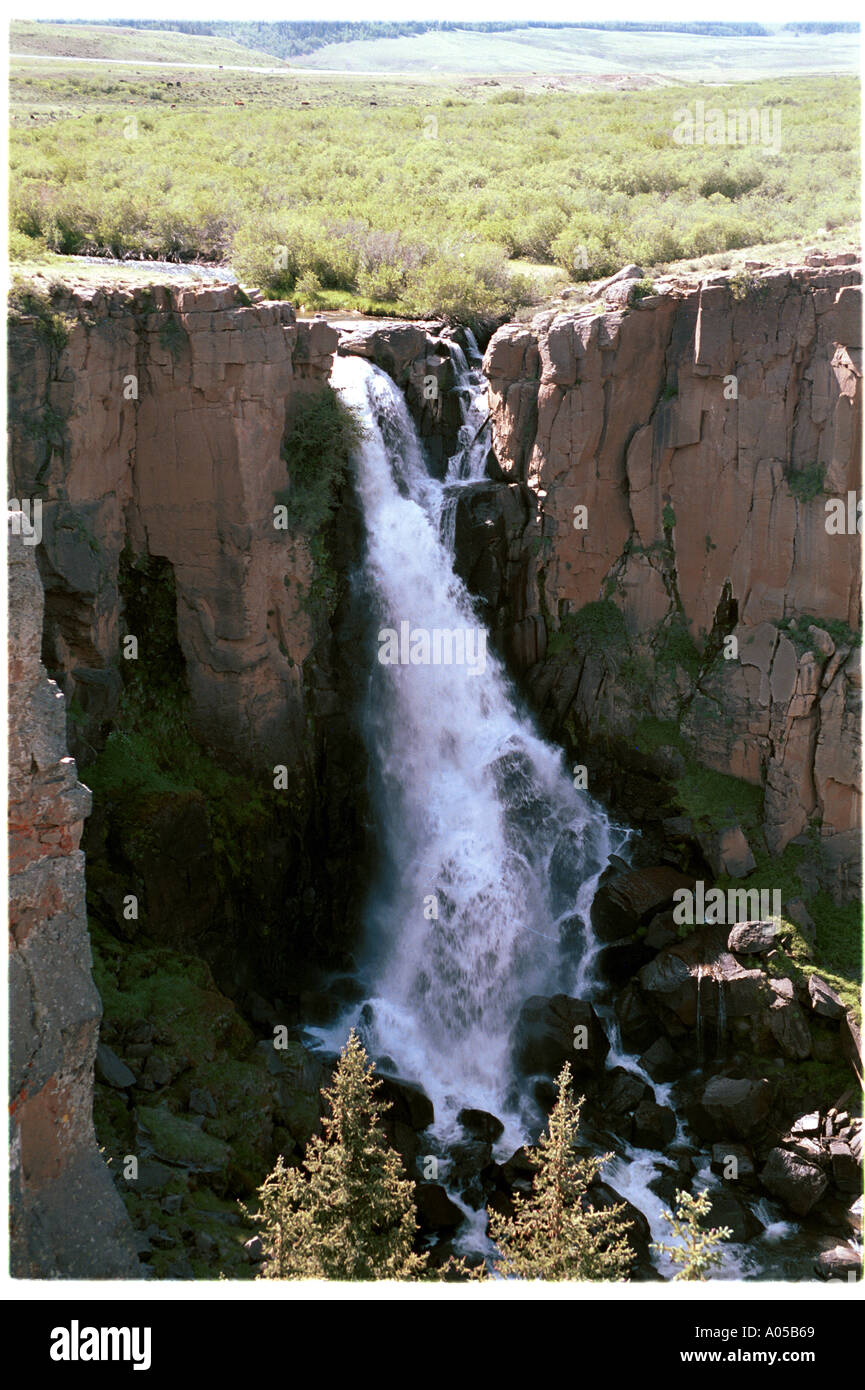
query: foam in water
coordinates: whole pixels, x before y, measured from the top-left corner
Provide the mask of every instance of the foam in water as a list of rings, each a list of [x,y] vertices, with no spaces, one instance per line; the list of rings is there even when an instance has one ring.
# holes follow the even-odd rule
[[[589,906],[609,853],[620,848],[623,837],[585,792],[574,789],[560,757],[517,710],[499,659],[488,653],[485,672],[473,677],[460,665],[372,666],[367,723],[379,827],[380,879],[368,911],[366,973],[372,993],[360,1020],[370,1051],[392,1058],[400,1074],[421,1081],[435,1103],[440,1138],[455,1136],[455,1113],[463,1104],[491,1110],[507,1124],[503,1147],[524,1140],[509,1067],[509,1037],[520,1006],[532,994],[562,991],[572,984],[559,930],[566,919],[572,937],[590,941]],[[364,421],[365,433],[357,458],[357,484],[367,531],[366,579],[380,628],[399,628],[401,620],[428,631],[478,627],[478,619],[441,534],[442,497],[451,483],[431,479],[403,396],[388,376],[362,359],[337,357],[332,382]],[[450,471],[460,473],[472,451],[469,439]],[[424,915],[434,901],[438,918]]]

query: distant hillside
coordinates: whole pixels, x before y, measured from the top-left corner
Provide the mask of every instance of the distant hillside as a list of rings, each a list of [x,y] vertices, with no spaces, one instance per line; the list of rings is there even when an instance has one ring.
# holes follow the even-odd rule
[[[272,53],[253,50],[225,35],[190,34],[164,25],[154,30],[137,25],[67,23],[13,21],[10,26],[10,49],[12,53],[45,57],[63,56],[77,58],[137,62],[212,63],[226,66],[239,65],[280,66],[284,60]]]
[[[731,80],[801,72],[854,71],[858,65],[857,24],[846,22],[771,25],[712,22],[683,23],[503,21],[457,23],[448,21],[348,22],[287,21],[268,23],[239,20],[227,21],[110,21],[97,25],[75,23],[12,23],[12,51],[27,54],[259,66],[289,61],[292,66],[339,71],[574,74],[649,73],[669,77]]]
[[[556,30],[580,29],[625,32],[661,32],[723,37],[755,37],[768,35],[769,29],[758,23],[696,22],[560,21],[395,21],[308,21],[250,22],[239,19],[228,21],[107,20],[102,25],[149,31],[172,31],[189,36],[230,39],[249,49],[282,58],[309,55],[326,46],[402,38],[413,38],[432,33],[456,33],[492,34],[529,29]]]

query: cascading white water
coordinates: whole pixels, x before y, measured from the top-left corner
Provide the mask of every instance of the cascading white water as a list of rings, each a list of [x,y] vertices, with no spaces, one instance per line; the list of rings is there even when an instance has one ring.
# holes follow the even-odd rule
[[[471,363],[456,340],[445,340],[453,367],[455,383],[454,390],[459,394],[462,404],[462,423],[458,432],[457,449],[448,461],[444,483],[439,500],[439,530],[443,544],[450,554],[454,552],[457,508],[461,488],[483,479],[490,445],[489,410],[486,381],[480,369],[481,355],[470,329],[465,331]]]
[[[455,1115],[465,1105],[493,1112],[506,1124],[497,1152],[503,1157],[528,1138],[525,1113],[510,1071],[509,1037],[521,1004],[530,994],[562,992],[592,997],[597,946],[588,916],[599,879],[611,853],[621,854],[632,832],[614,825],[585,792],[574,789],[558,752],[545,743],[517,708],[502,666],[489,651],[482,670],[463,663],[381,665],[372,651],[365,660],[372,668],[366,722],[379,830],[380,873],[367,915],[366,1003],[320,1034],[333,1046],[342,1045],[349,1026],[358,1026],[372,1055],[389,1058],[399,1075],[420,1082],[436,1106],[435,1136],[445,1145],[462,1134]],[[453,526],[446,523],[445,501],[452,498],[455,518],[459,489],[483,476],[487,447],[475,369],[452,343],[458,385],[466,387],[471,421],[441,483],[431,477],[402,394],[388,376],[359,357],[337,357],[331,381],[358,414],[366,431],[355,462],[367,537],[365,577],[378,629],[438,631],[480,630],[469,595],[453,569]],[[625,1142],[604,1173],[606,1182],[647,1216],[653,1240],[670,1240],[652,1183],[670,1165],[661,1155]],[[597,1001],[612,1044],[607,1066],[623,1066],[641,1077],[660,1104],[670,1104],[672,1086],[655,1084],[637,1061],[621,1050],[613,1010]],[[728,1279],[767,1268],[762,1250],[728,1246],[718,1277]],[[474,1224],[461,1245],[486,1250],[482,1221],[452,1192]],[[791,1228],[775,1223],[765,1235],[783,1246]],[[718,1186],[708,1164],[697,1174],[702,1186]],[[668,1278],[674,1269],[665,1256],[657,1265]],[[685,1127],[679,1119],[674,1143],[686,1141]]]
[[[379,665],[374,654],[367,727],[381,830],[381,877],[369,909],[367,970],[372,995],[362,1018],[372,1050],[392,1058],[401,1074],[421,1081],[435,1103],[439,1133],[445,1138],[461,1105],[491,1110],[508,1123],[507,1143],[524,1140],[511,1087],[508,1040],[521,1003],[530,995],[569,988],[559,929],[565,919],[572,937],[591,934],[587,910],[609,853],[620,848],[624,837],[585,793],[574,789],[560,757],[516,710],[501,663],[488,651],[483,672],[458,664]],[[453,573],[453,557],[439,535],[443,484],[431,478],[402,395],[389,377],[360,358],[337,358],[332,381],[363,421],[366,433],[357,456],[357,484],[367,532],[366,576],[380,629],[479,630],[467,591]]]

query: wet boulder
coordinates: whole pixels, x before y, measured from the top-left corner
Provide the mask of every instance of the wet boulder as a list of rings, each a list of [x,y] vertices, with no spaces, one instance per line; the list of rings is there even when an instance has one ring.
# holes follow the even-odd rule
[[[684,1069],[683,1063],[667,1039],[662,1037],[656,1040],[640,1057],[640,1065],[655,1083],[665,1083],[676,1079]]]
[[[581,1078],[601,1072],[610,1044],[591,1004],[560,994],[551,997],[533,996],[522,1007],[512,1034],[512,1046],[515,1065],[526,1075],[541,1073],[556,1077],[566,1061],[570,1063],[575,1078]]]
[[[677,1126],[675,1113],[668,1107],[658,1105],[654,1100],[645,1099],[641,1102],[634,1114],[634,1142],[637,1146],[658,1151],[666,1149],[674,1140]]]
[[[475,1138],[493,1144],[504,1133],[504,1125],[498,1118],[491,1114],[482,1110],[470,1108],[463,1108],[458,1113],[457,1120],[464,1130]]]
[[[420,1086],[400,1078],[382,1075],[380,1079],[379,1099],[390,1103],[390,1108],[384,1117],[392,1123],[398,1122],[417,1132],[425,1130],[434,1120],[434,1110],[433,1103]]]
[[[677,889],[693,889],[695,881],[669,866],[663,865],[617,872],[601,882],[592,904],[591,915],[592,924],[596,937],[603,942],[613,942],[630,935],[641,925],[647,925],[655,915],[671,907]]]
[[[685,1026],[691,1028],[696,1026],[699,1011],[704,1019],[715,1021],[722,1010],[729,1019],[754,1016],[763,1006],[765,977],[761,970],[744,968],[728,949],[729,928],[711,925],[698,927],[684,940],[665,948],[639,972],[639,986],[652,1002],[671,1012]]]
[[[422,1231],[433,1233],[455,1230],[465,1219],[465,1214],[451,1199],[442,1185],[434,1183],[417,1183],[415,1187],[415,1203],[419,1225]]]
[[[601,1101],[604,1113],[614,1120],[619,1117],[632,1113],[642,1101],[651,1095],[650,1088],[643,1079],[621,1067],[617,1067],[607,1073]]]

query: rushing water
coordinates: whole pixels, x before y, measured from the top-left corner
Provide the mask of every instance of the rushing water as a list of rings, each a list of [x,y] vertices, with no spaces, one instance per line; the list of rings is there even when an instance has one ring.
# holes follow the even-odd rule
[[[336,1047],[356,1025],[370,1053],[399,1075],[420,1082],[436,1106],[433,1136],[443,1147],[462,1135],[455,1116],[463,1105],[490,1111],[506,1124],[496,1152],[503,1159],[528,1138],[539,1117],[512,1072],[509,1041],[521,1005],[532,994],[566,993],[594,998],[612,1045],[607,1066],[624,1066],[646,1081],[659,1104],[670,1104],[671,1087],[656,1084],[620,1046],[613,1010],[600,998],[593,968],[598,949],[590,924],[590,906],[609,855],[624,850],[632,832],[615,825],[585,791],[575,789],[559,752],[542,740],[515,700],[501,663],[487,648],[482,668],[457,661],[384,664],[371,652],[366,724],[378,833],[378,880],[368,905],[363,972],[367,1000],[319,1036]],[[489,444],[478,364],[450,345],[465,419],[458,446],[441,482],[431,476],[403,396],[390,377],[360,357],[336,357],[332,381],[365,426],[357,458],[357,484],[366,528],[365,585],[379,631],[474,632],[476,653],[480,628],[470,596],[454,572],[453,538],[459,490],[482,477]],[[605,1181],[646,1215],[653,1240],[670,1241],[661,1201],[650,1185],[672,1165],[661,1155],[625,1143],[604,1171]],[[764,1203],[758,1213],[765,1234],[747,1246],[727,1246],[718,1278],[785,1270],[798,1232]],[[483,1213],[474,1213],[452,1192],[470,1218],[461,1248],[485,1249]],[[699,1185],[718,1186],[706,1160]],[[674,1270],[665,1256],[658,1267],[668,1278]],[[675,1142],[687,1142],[681,1120]]]
[[[435,1103],[438,1133],[447,1138],[457,1110],[465,1104],[491,1111],[505,1121],[511,1146],[525,1138],[509,1060],[509,1037],[521,1004],[529,995],[561,991],[570,984],[567,948],[575,936],[589,937],[588,907],[610,852],[620,848],[625,836],[566,774],[561,755],[538,736],[529,719],[518,711],[499,660],[487,648],[483,671],[461,664],[373,665],[366,721],[379,826],[380,878],[368,911],[366,976],[372,993],[362,1020],[371,1051],[391,1057],[401,1074],[421,1081]],[[477,426],[472,419],[443,483],[431,478],[403,396],[388,376],[359,358],[338,358],[332,380],[363,420],[366,433],[357,458],[357,483],[367,534],[366,580],[380,628],[482,632],[469,596],[456,575],[443,521],[444,499],[478,470]]]

